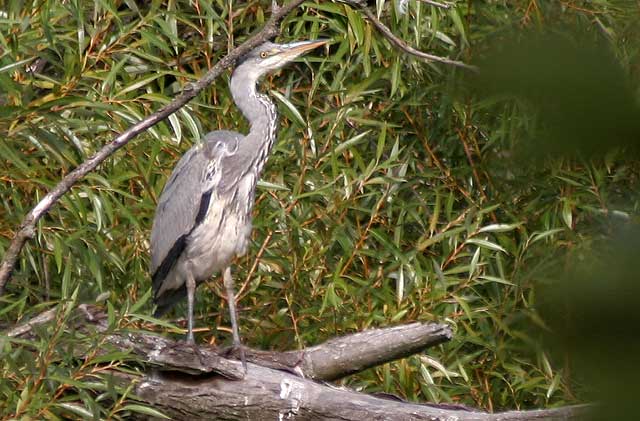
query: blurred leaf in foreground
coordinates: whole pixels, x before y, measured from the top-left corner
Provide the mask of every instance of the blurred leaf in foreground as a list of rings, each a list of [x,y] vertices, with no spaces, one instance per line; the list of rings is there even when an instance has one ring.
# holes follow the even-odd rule
[[[525,146],[527,155],[532,152],[536,155],[594,156],[604,153],[612,148],[623,147],[637,156],[640,151],[640,109],[629,78],[607,44],[593,36],[575,32],[564,31],[557,33],[513,33],[510,41],[501,38],[488,48],[488,52],[478,64],[481,70],[479,75],[471,80],[473,90],[481,96],[511,95],[531,105],[537,113],[540,128],[532,142]]]
[[[600,402],[598,419],[632,419],[637,411],[635,400],[640,392],[640,385],[637,380],[640,375],[640,337],[636,333],[640,324],[640,310],[637,304],[640,293],[637,265],[640,258],[640,226],[625,225],[624,230],[611,241],[604,242],[592,253],[581,254],[570,261],[570,268],[562,277],[562,281],[541,289],[543,301],[541,312],[553,331],[549,341],[565,353],[578,378],[583,379],[595,402]]]

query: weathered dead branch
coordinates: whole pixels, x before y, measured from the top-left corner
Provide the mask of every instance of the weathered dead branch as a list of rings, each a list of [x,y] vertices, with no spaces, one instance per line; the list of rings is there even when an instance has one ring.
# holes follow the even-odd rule
[[[372,420],[392,419],[397,420],[583,420],[589,410],[590,406],[573,406],[548,410],[514,411],[492,414],[456,405],[438,405],[407,403],[396,397],[392,399],[364,394],[318,381],[335,380],[356,372],[400,358],[418,353],[430,347],[450,340],[452,335],[449,325],[430,323],[415,323],[380,329],[374,329],[348,335],[299,351],[275,352],[246,349],[248,372],[244,373],[240,362],[226,358],[219,348],[207,346],[194,347],[168,339],[153,333],[137,331],[107,333],[107,317],[99,307],[81,304],[74,320],[75,328],[91,333],[107,335],[105,340],[111,347],[134,354],[147,370],[138,376],[114,370],[109,372],[121,383],[134,384],[135,394],[141,399],[175,419],[229,419]],[[50,323],[55,320],[55,311],[49,311],[7,332],[5,336],[26,338],[33,334],[34,325]],[[77,350],[79,359],[83,357],[83,350]]]

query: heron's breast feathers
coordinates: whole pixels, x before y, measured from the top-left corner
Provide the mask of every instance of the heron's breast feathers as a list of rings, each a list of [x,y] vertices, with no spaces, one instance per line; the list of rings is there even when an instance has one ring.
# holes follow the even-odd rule
[[[191,273],[197,281],[203,281],[228,266],[235,257],[244,255],[248,249],[252,224],[252,216],[257,178],[257,174],[252,171],[241,173],[231,179],[225,179],[225,188],[222,188],[221,177],[224,173],[221,169],[220,161],[211,160],[203,167],[200,179],[195,182],[200,185],[201,191],[199,199],[194,203],[197,207],[191,228],[178,237],[155,267],[153,275],[153,285],[156,298],[182,286]],[[170,201],[168,206],[181,206],[178,202]],[[152,249],[153,260],[157,261],[157,251]]]

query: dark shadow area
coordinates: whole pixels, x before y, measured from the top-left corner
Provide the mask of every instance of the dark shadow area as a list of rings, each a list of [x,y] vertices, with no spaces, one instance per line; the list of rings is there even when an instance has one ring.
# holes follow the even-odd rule
[[[539,287],[542,304],[539,310],[549,325],[548,345],[559,358],[563,358],[579,380],[584,383],[593,402],[601,402],[595,419],[601,420],[622,419],[632,419],[637,412],[636,401],[640,388],[637,380],[640,373],[639,357],[640,353],[640,338],[637,334],[640,318],[638,299],[640,295],[640,286],[637,267],[640,260],[640,226],[628,224],[620,227],[620,231],[609,241],[602,241],[591,254],[581,254],[570,257],[567,270],[558,277],[557,282]]]
[[[638,157],[640,150],[640,110],[632,82],[608,44],[594,34],[579,30],[570,31],[565,29],[561,32],[543,34],[535,32],[514,32],[512,36],[500,38],[486,48],[487,54],[476,63],[481,70],[478,74],[466,78],[469,89],[480,97],[508,96],[531,106],[531,110],[536,116],[536,129],[530,142],[522,142],[520,155],[528,159],[561,156],[598,157],[613,148],[623,148],[634,157]]]

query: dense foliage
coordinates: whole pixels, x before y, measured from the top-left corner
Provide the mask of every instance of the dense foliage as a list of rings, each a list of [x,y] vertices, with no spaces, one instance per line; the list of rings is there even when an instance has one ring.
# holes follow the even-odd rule
[[[254,347],[285,350],[307,346],[347,332],[417,320],[447,321],[454,328],[455,340],[428,352],[355,375],[344,382],[360,390],[389,392],[416,401],[458,402],[491,410],[544,407],[576,402],[586,398],[566,356],[539,342],[546,325],[538,312],[537,282],[550,282],[549,270],[566,264],[565,256],[587,252],[593,243],[609,234],[612,219],[633,220],[638,210],[638,166],[619,149],[588,157],[543,157],[528,161],[521,146],[541,135],[535,103],[469,91],[465,70],[420,61],[392,48],[358,12],[338,2],[309,2],[283,22],[281,41],[330,36],[332,44],[265,80],[262,87],[275,98],[282,116],[279,138],[258,190],[252,248],[235,266],[243,341]],[[48,1],[0,1],[0,213],[0,248],[5,249],[26,212],[65,175],[114,136],[167,102],[263,23],[271,2],[98,0]],[[65,327],[74,305],[97,300],[108,308],[112,329],[142,328],[180,333],[184,327],[184,306],[178,307],[164,323],[151,319],[148,238],[156,200],[175,162],[210,129],[248,129],[228,94],[227,75],[186,107],[132,142],[74,188],[39,224],[35,237],[24,250],[6,296],[0,298],[0,325],[7,327],[56,306],[58,322],[29,342],[0,338],[0,416],[4,418],[125,417],[130,411],[153,411],[138,404],[128,390],[101,373],[108,369],[136,370],[126,355],[90,353],[82,362],[72,356],[73,348],[101,349],[102,337],[86,337]],[[606,47],[633,86],[640,70],[638,51],[638,5],[632,1],[580,1],[494,0],[459,2],[450,10],[412,1],[403,15],[391,3],[379,0],[372,5],[394,33],[423,51],[473,62],[526,29],[560,32],[574,27]],[[218,278],[200,287],[196,311],[198,340],[217,343],[229,341],[227,312]]]

